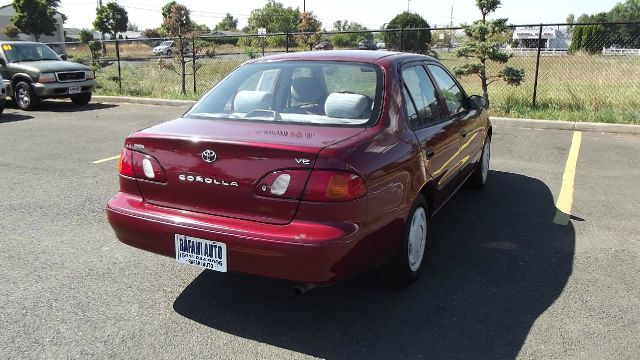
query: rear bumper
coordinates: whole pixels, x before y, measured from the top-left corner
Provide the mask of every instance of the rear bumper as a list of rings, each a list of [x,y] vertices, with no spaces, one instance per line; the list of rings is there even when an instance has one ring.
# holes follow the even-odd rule
[[[33,87],[36,94],[40,97],[62,97],[69,96],[69,87],[80,87],[81,90],[80,93],[88,93],[93,92],[95,88],[97,83],[95,79],[90,79],[92,80],[87,80],[75,82],[70,82],[62,83],[58,82],[50,83],[33,83]]]
[[[174,239],[176,234],[180,234],[222,242],[227,245],[228,257],[228,270],[300,282],[320,283],[333,282],[363,269],[368,255],[368,246],[357,225],[348,223],[324,224],[296,221],[286,225],[273,225],[166,208],[148,204],[139,197],[119,192],[108,204],[107,211],[110,224],[121,242],[145,250],[171,257],[175,257]]]

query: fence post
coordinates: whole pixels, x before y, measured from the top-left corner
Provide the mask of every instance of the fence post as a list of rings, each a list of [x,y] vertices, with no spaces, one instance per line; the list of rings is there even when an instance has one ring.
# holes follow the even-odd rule
[[[289,32],[286,32],[286,42],[285,40],[286,46],[286,53],[289,53]]]
[[[544,25],[540,24],[539,29],[539,34],[537,44],[537,52],[536,65],[535,72],[534,87],[533,92],[532,107],[536,108],[537,92],[539,74],[539,70],[541,51],[541,42],[542,38],[543,26]]]
[[[194,95],[197,91],[196,78],[196,59],[195,34],[193,34],[192,37],[192,64],[193,84],[193,89]]]
[[[403,50],[403,34],[404,30],[402,27],[400,30],[399,51],[402,52]]]
[[[119,92],[121,96],[122,94],[122,84],[121,69],[121,65],[119,47],[119,42],[117,36],[114,36],[115,38],[116,55],[118,67],[118,74]]]

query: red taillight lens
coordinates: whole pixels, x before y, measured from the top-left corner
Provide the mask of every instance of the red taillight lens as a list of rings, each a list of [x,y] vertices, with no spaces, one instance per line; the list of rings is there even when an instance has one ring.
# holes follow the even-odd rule
[[[166,175],[164,170],[158,161],[154,158],[145,154],[125,148],[121,154],[118,166],[119,173],[124,176],[140,179],[158,182],[166,182]]]
[[[314,170],[310,177],[304,193],[303,199],[309,201],[344,201],[353,200],[361,197],[366,194],[366,186],[363,179],[359,176],[350,172],[338,171]]]
[[[118,165],[119,174],[125,176],[131,177],[135,177],[133,168],[132,151],[125,148],[121,153]]]

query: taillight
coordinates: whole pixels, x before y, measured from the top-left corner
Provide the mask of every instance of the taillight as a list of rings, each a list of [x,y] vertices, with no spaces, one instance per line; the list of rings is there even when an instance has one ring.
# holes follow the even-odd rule
[[[133,166],[136,178],[150,181],[166,183],[166,175],[164,170],[158,160],[151,156],[138,152],[134,151],[132,152],[133,160]]]
[[[344,201],[353,200],[361,197],[366,194],[366,186],[363,179],[359,176],[349,172],[343,171],[313,170],[309,179],[303,196],[303,200],[324,202],[329,201]]]
[[[300,199],[304,189],[305,184],[309,175],[309,170],[280,170],[267,175],[260,180],[254,190],[256,194],[263,196],[296,199]]]
[[[118,167],[121,175],[134,178],[158,182],[166,182],[166,175],[164,170],[158,161],[154,158],[145,154],[125,148],[121,154]]]
[[[119,174],[130,177],[135,177],[133,168],[132,151],[125,148],[121,153],[118,165]]]

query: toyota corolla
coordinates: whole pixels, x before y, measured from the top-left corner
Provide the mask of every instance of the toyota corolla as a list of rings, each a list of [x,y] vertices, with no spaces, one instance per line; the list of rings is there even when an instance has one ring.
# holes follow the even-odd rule
[[[108,202],[108,218],[119,240],[135,247],[173,258],[179,263],[222,272],[232,271],[284,279],[306,284],[328,283],[379,266],[400,283],[410,284],[428,264],[424,261],[431,242],[431,218],[464,183],[479,189],[487,183],[492,131],[483,97],[467,95],[455,78],[435,59],[422,55],[368,51],[328,51],[276,55],[254,60],[239,67],[216,86],[180,118],[133,133],[126,139],[119,163],[120,191]]]

